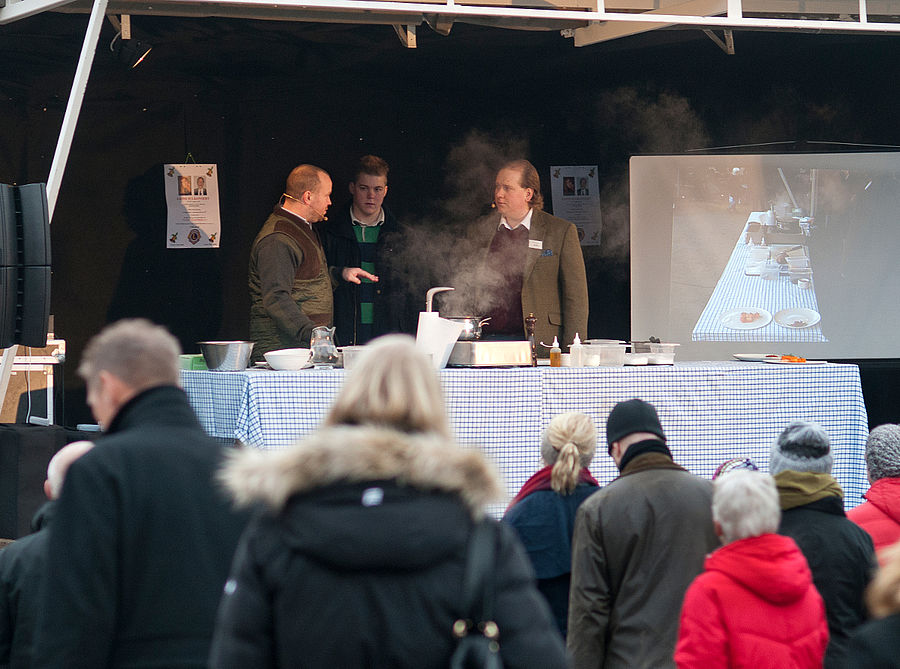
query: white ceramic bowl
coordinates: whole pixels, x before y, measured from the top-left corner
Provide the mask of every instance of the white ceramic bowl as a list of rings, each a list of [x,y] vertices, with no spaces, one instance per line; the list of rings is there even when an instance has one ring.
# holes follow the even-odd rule
[[[272,351],[265,353],[264,357],[266,361],[272,369],[280,371],[294,371],[299,370],[310,361],[310,349],[306,348],[293,348]]]

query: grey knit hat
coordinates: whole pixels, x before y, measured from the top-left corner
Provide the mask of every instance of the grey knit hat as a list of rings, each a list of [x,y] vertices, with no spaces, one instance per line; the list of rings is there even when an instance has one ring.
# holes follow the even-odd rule
[[[815,422],[796,421],[787,426],[772,445],[770,455],[769,471],[772,476],[786,470],[830,474],[833,462],[830,446],[830,438],[824,429]]]
[[[900,425],[894,424],[886,424],[876,427],[871,431],[866,443],[865,454],[869,478],[871,482],[886,478],[900,477]]]

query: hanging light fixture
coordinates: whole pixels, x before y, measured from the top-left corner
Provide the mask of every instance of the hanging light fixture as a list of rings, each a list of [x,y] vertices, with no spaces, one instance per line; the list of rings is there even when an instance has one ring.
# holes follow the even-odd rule
[[[110,48],[117,60],[125,64],[132,69],[136,68],[147,56],[153,48],[148,42],[132,38],[129,15],[122,15],[120,20],[110,14],[108,18],[117,31],[110,43]]]

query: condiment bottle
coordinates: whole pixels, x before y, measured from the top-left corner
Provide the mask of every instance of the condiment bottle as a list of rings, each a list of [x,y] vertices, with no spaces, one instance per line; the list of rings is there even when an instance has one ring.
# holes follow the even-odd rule
[[[573,342],[570,347],[570,361],[572,367],[582,367],[584,364],[583,359],[584,349],[578,333],[576,333]]]
[[[555,335],[549,353],[550,367],[561,367],[561,350],[559,346],[558,340]]]

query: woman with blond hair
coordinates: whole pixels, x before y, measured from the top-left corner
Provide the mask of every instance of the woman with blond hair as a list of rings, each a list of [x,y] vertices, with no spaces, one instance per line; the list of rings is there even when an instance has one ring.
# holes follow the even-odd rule
[[[858,627],[851,633],[848,649],[846,666],[850,667],[887,669],[900,668],[900,541],[882,551],[878,556],[883,559],[883,567],[878,571],[866,592],[866,601],[870,612],[875,619]]]
[[[320,430],[285,451],[244,451],[235,456],[221,476],[239,504],[263,507],[242,536],[219,612],[209,666],[215,669],[282,667],[328,668],[352,667],[437,669],[447,667],[456,644],[454,630],[458,621],[470,618],[462,596],[468,541],[473,528],[483,517],[483,504],[495,499],[501,488],[497,473],[477,450],[459,448],[452,439],[438,376],[410,336],[392,335],[372,341],[346,379]],[[547,608],[533,584],[526,556],[511,530],[488,519],[496,551],[490,570],[495,592],[492,619],[499,630],[499,653],[504,667],[565,667],[565,650]]]
[[[551,420],[541,439],[541,456],[545,466],[529,478],[507,508],[504,520],[516,530],[526,549],[535,571],[539,589],[548,602],[562,634],[566,634],[571,563],[571,545],[576,511],[584,500],[600,488],[588,469],[596,448],[597,430],[591,418],[583,413],[571,412],[559,415]]]

